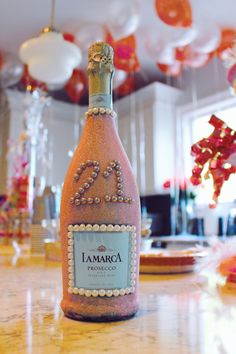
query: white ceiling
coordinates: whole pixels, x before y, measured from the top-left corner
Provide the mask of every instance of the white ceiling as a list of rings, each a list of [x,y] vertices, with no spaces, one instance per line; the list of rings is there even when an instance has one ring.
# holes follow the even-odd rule
[[[0,0],[0,50],[4,50],[12,52],[17,52],[20,44],[25,40],[38,34],[40,30],[48,24],[51,4],[50,0]],[[56,14],[55,19],[56,27],[62,31],[87,22],[94,22],[105,23],[109,18],[109,5],[117,2],[117,0],[56,0]],[[214,21],[219,26],[236,26],[235,16],[236,12],[236,0],[191,0],[193,11],[194,21]],[[138,54],[142,67],[147,70],[155,70],[155,62],[147,54],[145,47],[145,43],[148,33],[155,33],[159,34],[161,26],[154,9],[154,0],[137,0],[140,4],[141,21],[137,31],[138,47]],[[120,3],[124,0],[118,0]],[[132,0],[126,0],[127,3]]]

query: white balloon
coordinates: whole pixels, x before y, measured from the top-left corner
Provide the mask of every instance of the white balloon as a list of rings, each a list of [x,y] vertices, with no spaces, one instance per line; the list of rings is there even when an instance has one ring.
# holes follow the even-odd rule
[[[158,63],[162,64],[171,65],[175,63],[175,50],[172,48],[168,46],[167,46],[160,50],[158,54],[155,58]]]
[[[160,40],[166,45],[174,48],[178,47],[182,47],[188,45],[195,39],[197,35],[197,31],[195,25],[194,25],[189,28],[182,28],[170,26],[160,21],[158,21],[155,28],[151,30],[151,29],[147,32],[147,36],[150,36]]]
[[[23,65],[17,56],[13,54],[4,52],[0,52],[3,59],[3,62],[0,69],[0,88],[6,88],[15,85],[21,78],[23,74],[24,69]]]
[[[116,69],[115,71],[113,83],[113,88],[115,89],[119,87],[121,85],[122,85],[125,80],[126,80],[127,76],[127,72],[123,71],[125,70],[120,70]]]
[[[105,29],[103,25],[98,23],[83,23],[83,24],[75,28],[74,27],[73,33],[75,37],[75,43],[80,47],[83,52],[87,51],[91,44],[98,41],[103,41],[105,38]]]
[[[83,68],[87,68],[88,58],[88,49],[92,43],[100,41],[104,41],[106,33],[103,25],[98,23],[83,23],[83,24],[74,28],[72,32],[74,34],[75,38],[75,43],[81,48],[82,52],[82,58],[81,67]]]
[[[133,0],[125,1],[118,0],[114,1],[110,1],[110,6],[107,11],[108,15],[107,26],[112,35],[115,40],[118,40],[122,38],[130,35],[134,33],[137,29],[139,25],[140,21],[140,16],[138,2],[137,0]]]
[[[158,39],[157,39],[157,43],[155,44],[150,41],[149,40],[146,44],[146,48],[149,55],[153,60],[159,63],[169,65],[173,64],[175,61],[175,49],[167,45],[161,40],[158,41]]]
[[[154,38],[151,36],[147,36],[145,46],[145,50],[146,48],[147,52],[151,58],[155,60],[158,56],[160,52],[164,49],[165,46],[163,40],[157,37],[158,38]]]
[[[192,42],[191,46],[194,51],[205,54],[210,53],[217,49],[220,43],[221,37],[220,29],[214,25],[207,22],[197,26],[197,35],[196,39]]]
[[[190,28],[185,29],[183,28],[172,28],[169,32],[166,37],[167,37],[168,44],[172,47],[183,47],[190,44],[196,37],[197,35],[197,31],[195,27],[193,26]]]
[[[203,66],[207,63],[209,59],[209,55],[207,53],[203,53],[193,52],[192,57],[190,58],[185,60],[185,64],[190,67],[193,68],[198,68]]]
[[[151,58],[158,61],[159,61],[160,57],[164,64],[172,65],[175,61],[175,47],[182,47],[187,45],[192,42],[196,35],[196,29],[194,26],[188,29],[178,28],[174,28],[170,26],[163,24],[158,24],[158,27],[154,28],[155,29],[150,28],[146,28],[145,33],[147,37],[143,39],[146,43],[146,48]]]

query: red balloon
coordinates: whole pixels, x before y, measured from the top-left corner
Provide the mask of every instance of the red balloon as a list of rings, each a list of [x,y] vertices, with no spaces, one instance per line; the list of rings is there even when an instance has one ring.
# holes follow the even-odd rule
[[[65,32],[64,34],[63,32],[63,36],[64,40],[66,40],[73,43],[75,39],[74,35],[70,33]]]
[[[182,64],[178,62],[175,62],[175,63],[171,65],[161,64],[162,63],[157,63],[157,66],[160,71],[164,73],[168,76],[178,77],[182,72]]]
[[[67,94],[70,98],[73,103],[78,103],[81,98],[84,94],[86,90],[86,86],[87,82],[86,77],[83,71],[79,70],[80,69],[75,69],[70,79],[66,85],[64,87]]]
[[[236,39],[236,29],[234,28],[223,28],[221,32],[221,41],[219,46],[216,52],[219,58],[221,59],[225,59],[225,56],[227,56],[227,51],[231,48],[233,44]]]
[[[182,62],[184,63],[187,57],[186,48],[188,47],[182,47],[180,48],[176,48],[175,53],[175,57],[177,61]]]
[[[188,0],[155,0],[155,7],[158,15],[161,20],[165,23],[171,26],[178,27],[190,27],[192,24],[192,11],[191,6]]]
[[[114,52],[114,64],[117,69],[123,70],[130,73],[140,70],[140,64],[137,56],[135,50],[136,52],[136,42],[134,34],[116,41],[114,40],[111,34],[107,31],[106,40],[113,48]]]
[[[129,94],[133,92],[135,88],[135,81],[134,74],[129,74],[126,79],[115,91],[115,93],[119,96],[124,96]]]
[[[105,42],[106,42],[112,46],[113,46],[115,41],[112,36],[108,29],[105,29]]]
[[[24,88],[30,91],[37,89],[37,88],[47,92],[48,91],[47,86],[45,83],[36,80],[31,77],[28,70],[28,66],[26,65],[25,64],[24,71],[24,72],[20,82],[23,84]]]

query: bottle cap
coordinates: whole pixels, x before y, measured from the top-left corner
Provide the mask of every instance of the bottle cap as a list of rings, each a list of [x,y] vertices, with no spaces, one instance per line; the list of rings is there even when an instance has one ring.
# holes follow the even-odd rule
[[[113,49],[110,45],[104,42],[96,42],[89,47],[88,52],[88,72],[92,71],[95,72],[97,71],[102,72],[111,72],[111,74],[114,70],[113,63],[113,53],[114,55]]]

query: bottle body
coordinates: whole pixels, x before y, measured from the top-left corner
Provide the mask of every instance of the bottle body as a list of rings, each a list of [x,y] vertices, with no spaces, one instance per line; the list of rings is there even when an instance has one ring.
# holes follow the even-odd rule
[[[138,285],[140,230],[140,205],[138,191],[132,172],[131,167],[116,130],[111,96],[112,88],[113,62],[113,49],[105,43],[95,43],[89,50],[89,110],[86,116],[86,123],[79,144],[69,167],[65,180],[62,194],[61,211],[61,237],[63,258],[63,297],[61,305],[66,316],[79,320],[100,321],[111,321],[125,319],[134,315],[138,308]]]
[[[135,314],[138,308],[138,291],[137,287],[138,277],[140,221],[140,210],[139,197],[136,185],[129,162],[120,141],[116,131],[114,120],[111,116],[98,116],[96,117],[90,116],[87,120],[81,140],[73,158],[67,174],[63,188],[61,210],[61,233],[63,256],[63,293],[62,308],[67,316],[82,320],[92,320],[96,321],[115,320],[127,318]],[[103,297],[97,296],[95,297],[68,293],[70,279],[68,271],[69,264],[68,253],[68,229],[69,225],[82,225],[120,225],[127,225],[134,226],[136,233],[136,258],[134,284],[135,288],[134,292],[120,296]],[[89,161],[99,162],[99,172],[94,183],[83,196],[87,198],[100,198],[100,203],[76,205],[70,201],[83,183],[90,178],[91,172],[91,168],[87,168],[81,176],[81,181],[75,182],[74,177],[80,165]],[[119,161],[121,166],[122,186],[123,194],[132,199],[132,202],[105,201],[106,196],[113,196],[116,194],[117,180],[116,176],[112,175],[105,179],[103,175],[110,163],[115,160]]]

